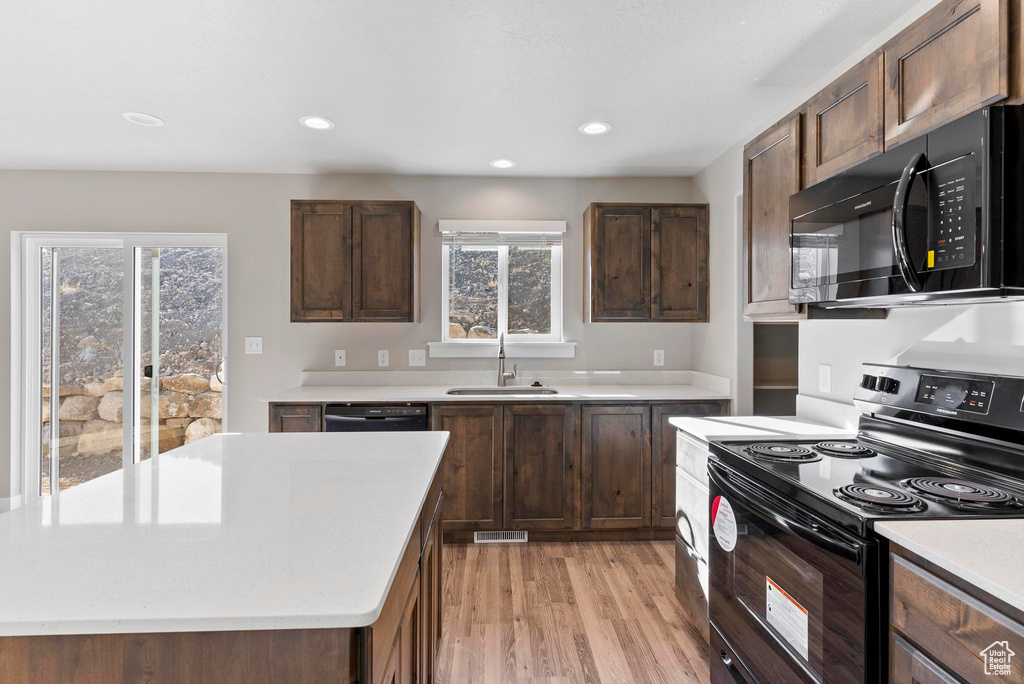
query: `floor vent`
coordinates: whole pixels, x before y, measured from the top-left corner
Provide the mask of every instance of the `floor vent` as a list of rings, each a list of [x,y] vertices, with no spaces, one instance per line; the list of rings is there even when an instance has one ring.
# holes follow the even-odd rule
[[[474,532],[474,543],[524,543],[528,541],[528,532],[524,531],[485,531],[483,532]]]

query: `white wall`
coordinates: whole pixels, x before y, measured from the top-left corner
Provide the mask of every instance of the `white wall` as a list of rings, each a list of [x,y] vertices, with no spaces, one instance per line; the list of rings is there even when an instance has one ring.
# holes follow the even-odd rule
[[[265,431],[268,413],[258,400],[264,392],[298,385],[300,370],[333,368],[334,348],[347,349],[348,369],[376,369],[375,350],[391,349],[391,370],[407,368],[407,349],[426,349],[427,342],[440,340],[440,238],[437,232],[438,218],[566,219],[568,223],[564,254],[565,339],[578,342],[576,359],[520,361],[527,368],[590,369],[649,369],[654,348],[666,350],[666,369],[691,368],[690,331],[704,324],[582,323],[582,214],[591,201],[686,202],[699,200],[690,178],[569,179],[342,175],[281,175],[64,172],[0,172],[0,263],[10,263],[10,230],[222,232],[228,234],[230,391],[229,428],[234,431]],[[289,200],[295,198],[407,199],[416,201],[422,212],[422,312],[420,324],[289,323]],[[19,493],[8,475],[16,465],[9,457],[10,371],[0,366],[0,500]],[[1,316],[0,355],[10,357],[10,279],[0,277],[0,300],[6,314]],[[428,359],[427,369],[488,369],[496,366],[490,359]],[[243,336],[264,337],[263,356],[243,355]]]

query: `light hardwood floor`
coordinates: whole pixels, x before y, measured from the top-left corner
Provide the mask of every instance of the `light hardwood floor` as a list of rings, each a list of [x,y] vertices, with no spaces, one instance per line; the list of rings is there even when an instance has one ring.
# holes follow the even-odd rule
[[[674,592],[674,550],[671,541],[657,542],[615,542],[448,545],[444,546],[443,631],[438,664],[440,682],[450,684],[516,681],[610,683],[647,682],[708,682],[707,647],[686,631]]]

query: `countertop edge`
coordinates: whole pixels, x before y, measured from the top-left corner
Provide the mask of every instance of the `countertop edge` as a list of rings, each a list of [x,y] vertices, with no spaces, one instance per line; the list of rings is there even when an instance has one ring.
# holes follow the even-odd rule
[[[973,520],[929,520],[877,522],[874,527],[875,531],[891,541],[996,598],[1024,612],[1024,579],[1021,580],[1021,588],[1015,590],[966,566],[963,562],[950,558],[925,541],[915,538],[912,528],[917,527],[931,526],[934,531],[941,525],[955,525],[959,523],[1024,523],[1020,519],[990,520]],[[961,553],[965,552],[961,545],[954,544]],[[1017,564],[1011,559],[1007,559],[1006,563]]]

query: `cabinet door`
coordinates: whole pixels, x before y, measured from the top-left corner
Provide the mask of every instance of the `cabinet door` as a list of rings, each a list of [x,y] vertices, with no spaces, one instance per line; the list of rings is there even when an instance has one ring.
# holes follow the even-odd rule
[[[269,410],[270,414],[269,423],[269,432],[275,433],[314,432],[322,432],[322,407],[318,405],[303,405],[271,404]]]
[[[686,206],[657,207],[651,208],[651,319],[667,321],[708,321],[708,246],[708,205],[690,205]]]
[[[401,684],[417,684],[420,680],[421,617],[420,612],[420,579],[418,574],[413,582],[403,613],[398,635],[399,647],[398,680]]]
[[[592,208],[592,231],[590,242],[592,274],[591,291],[592,321],[604,321],[650,319],[651,313],[650,298],[651,238],[651,210],[647,207],[627,207],[599,205]]]
[[[807,185],[813,183],[883,151],[884,131],[883,100],[883,58],[880,50],[849,70],[808,102],[805,117],[805,172]]]
[[[566,405],[521,405],[504,407],[504,442],[505,462],[504,523],[506,529],[569,529],[573,528],[576,472],[574,464],[577,447],[577,412],[575,407]]]
[[[377,680],[381,684],[401,684],[399,667],[401,658],[400,649],[401,643],[400,634],[396,634],[395,640],[383,671]]]
[[[441,611],[441,548],[440,529],[441,521],[439,515],[433,522],[429,531],[421,560],[420,591],[420,614],[421,618],[420,635],[421,642],[420,651],[420,682],[430,684],[434,681],[437,649],[440,641]]]
[[[604,406],[592,405],[583,407],[583,439],[582,526],[587,529],[610,528],[636,528],[649,526],[651,521],[651,470],[650,409],[645,406]]]
[[[890,681],[894,684],[956,684],[960,680],[946,671],[917,649],[897,634],[891,633]]]
[[[352,315],[354,320],[371,321],[414,321],[414,284],[416,279],[418,234],[417,223],[414,219],[415,207],[410,203],[395,204],[357,204],[352,207]]]
[[[746,282],[745,316],[790,316],[801,313],[799,307],[788,302],[790,285],[789,216],[789,197],[800,190],[800,116],[793,115],[772,127],[746,146],[744,152],[744,238]]]
[[[652,407],[652,523],[654,527],[674,528],[676,508],[676,428],[670,424],[669,419],[681,416],[707,416],[726,415],[728,405],[720,401],[695,403],[664,405],[656,405]]]
[[[293,201],[291,205],[291,321],[296,322],[323,321],[339,321],[350,317],[352,300],[351,293],[352,264],[351,257],[351,207],[342,203]]]
[[[1008,0],[944,0],[884,46],[885,74],[885,142],[888,147],[1008,95]]]
[[[500,406],[444,405],[433,408],[432,429],[449,431],[451,435],[444,454],[444,496],[442,510],[446,528],[453,530],[493,530],[502,528],[502,499],[503,477],[502,450],[502,410]]]

